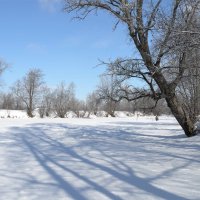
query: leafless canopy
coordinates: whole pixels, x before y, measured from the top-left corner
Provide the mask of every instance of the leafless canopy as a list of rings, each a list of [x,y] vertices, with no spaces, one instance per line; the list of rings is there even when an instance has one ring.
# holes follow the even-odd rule
[[[8,66],[8,64],[2,59],[0,59],[0,75],[3,73]]]
[[[25,104],[27,111],[27,113],[29,117],[34,117],[33,112],[38,101],[40,96],[40,91],[41,87],[43,84],[43,75],[40,69],[32,69],[20,80],[18,80],[12,89],[17,98]]]
[[[131,76],[136,76],[143,79],[150,88],[151,93],[149,93],[153,98],[164,97],[169,107],[188,137],[194,135],[194,120],[191,120],[190,115],[188,112],[180,102],[176,92],[177,87],[182,79],[188,66],[188,60],[190,60],[190,52],[200,47],[200,24],[199,20],[200,12],[200,0],[171,0],[167,1],[163,0],[85,0],[65,0],[64,10],[68,12],[75,12],[77,18],[84,19],[92,12],[97,12],[99,9],[105,11],[115,17],[116,21],[116,24],[121,23],[126,26],[130,37],[139,53],[140,57],[137,57],[143,62],[141,67],[134,67]],[[121,68],[119,73],[123,72],[123,66],[126,65],[122,62],[114,64],[117,69]],[[145,66],[145,70],[143,70],[143,66]],[[127,72],[129,77],[129,69]]]

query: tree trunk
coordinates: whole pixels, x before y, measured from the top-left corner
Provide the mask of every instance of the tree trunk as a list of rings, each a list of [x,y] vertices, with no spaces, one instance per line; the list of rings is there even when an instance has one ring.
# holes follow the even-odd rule
[[[181,104],[176,95],[174,86],[170,84],[168,84],[164,76],[161,72],[157,70],[157,68],[153,63],[150,56],[149,57],[150,53],[147,53],[148,51],[145,52],[144,49],[140,50],[142,56],[148,69],[152,74],[152,76],[156,82],[162,93],[165,97],[167,103],[172,113],[177,120],[179,124],[183,129],[187,137],[190,137],[195,135],[194,122],[190,117],[189,113],[184,106],[184,105]]]
[[[180,105],[180,103],[177,98],[175,94],[173,97],[168,96],[165,98],[167,102],[168,106],[171,110],[172,113],[177,120],[180,125],[184,131],[186,136],[189,137],[193,136],[195,135],[194,124],[194,123],[190,118],[188,113],[184,107]]]
[[[32,111],[32,109],[28,108],[27,111],[27,115],[32,118],[34,117]]]

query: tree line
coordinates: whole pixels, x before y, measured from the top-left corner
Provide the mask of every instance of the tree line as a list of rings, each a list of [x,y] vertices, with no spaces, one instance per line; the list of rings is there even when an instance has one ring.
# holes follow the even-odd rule
[[[100,79],[100,83],[94,91],[89,94],[85,100],[79,100],[76,96],[75,88],[75,84],[71,82],[68,86],[62,81],[57,87],[53,89],[47,86],[44,80],[44,75],[40,69],[30,69],[25,76],[21,79],[15,82],[14,84],[8,92],[0,94],[0,109],[13,110],[26,110],[28,117],[34,117],[35,110],[38,111],[41,118],[53,115],[62,118],[66,118],[69,111],[73,112],[76,117],[88,117],[92,114],[97,116],[99,111],[104,111],[106,116],[110,116],[115,117],[115,111],[126,111],[132,113],[139,112],[145,114],[152,114],[157,115],[164,114],[168,114],[169,112],[165,103],[165,102],[160,103],[157,107],[153,109],[149,109],[149,104],[153,105],[155,103],[150,99],[145,99],[135,102],[131,102],[124,99],[120,101],[116,101],[107,94],[109,93],[114,95],[115,86],[116,86],[113,80],[110,79],[110,77],[104,77]]]

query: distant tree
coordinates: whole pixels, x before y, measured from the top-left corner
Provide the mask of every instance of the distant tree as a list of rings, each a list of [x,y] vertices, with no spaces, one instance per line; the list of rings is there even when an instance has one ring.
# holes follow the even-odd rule
[[[94,115],[97,115],[98,109],[99,111],[100,102],[99,95],[98,97],[97,91],[95,91],[93,92],[87,96],[86,103],[88,114],[88,118],[92,112]]]
[[[33,112],[40,98],[40,94],[41,88],[44,82],[43,81],[43,75],[40,69],[32,69],[28,71],[28,72],[22,79],[17,81],[13,87],[12,89],[17,98],[22,101],[25,105],[26,107],[27,115],[30,117],[34,117]]]
[[[109,115],[113,117],[115,117],[114,111],[115,112],[119,101],[118,98],[118,92],[119,86],[118,82],[116,82],[113,76],[103,76],[105,77],[101,77],[100,83],[98,86],[97,93],[99,97],[104,106],[104,110],[108,113],[106,114]]]
[[[12,94],[10,93],[6,93],[2,95],[2,106],[1,104],[2,109],[5,109],[10,110],[15,109],[15,100]]]
[[[0,59],[0,75],[2,75],[2,74],[8,67],[9,66],[8,63],[7,63],[2,59]]]
[[[87,110],[87,106],[85,102],[77,99],[76,98],[72,100],[71,104],[70,108],[71,106],[71,111],[73,111],[76,115],[78,118],[82,118],[85,117],[88,109]]]
[[[65,118],[67,113],[71,108],[73,99],[75,98],[74,89],[74,84],[72,83],[68,86],[66,86],[63,82],[54,90],[53,95],[53,109],[57,115],[57,116],[61,118]]]
[[[194,121],[196,120],[196,117],[200,115],[200,50],[196,50],[190,53],[191,59],[190,59],[187,61],[186,59],[187,65],[190,65],[190,68],[187,68],[181,81],[178,86],[177,91],[178,94],[182,103],[189,114],[191,119]],[[191,61],[192,58],[192,63]]]
[[[25,110],[26,108],[26,107],[23,101],[21,101],[15,94],[13,95],[14,99],[15,107],[14,105],[15,110]]]
[[[53,95],[51,89],[46,86],[45,85],[42,89],[42,95],[39,107],[39,113],[41,118],[45,117],[43,116],[49,117],[52,110],[53,102]]]
[[[1,76],[3,72],[7,69],[9,65],[2,59],[0,57],[0,76]],[[5,95],[4,94],[0,94],[0,99],[1,97],[0,101],[2,104],[3,99],[1,98]],[[0,83],[0,85],[1,85],[1,84]]]

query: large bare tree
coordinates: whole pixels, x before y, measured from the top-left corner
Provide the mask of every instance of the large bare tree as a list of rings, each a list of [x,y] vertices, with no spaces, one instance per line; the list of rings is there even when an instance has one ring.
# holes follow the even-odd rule
[[[195,129],[194,122],[190,117],[188,111],[179,99],[177,95],[176,89],[182,78],[185,71],[189,66],[187,66],[185,61],[190,58],[190,51],[196,48],[199,48],[200,36],[199,18],[200,0],[170,0],[168,1],[162,0],[83,0],[65,0],[65,11],[70,12],[75,12],[78,18],[83,19],[89,14],[94,11],[103,10],[114,16],[118,23],[123,23],[127,28],[129,36],[140,55],[141,61],[135,60],[132,65],[122,62],[118,62],[117,65],[120,72],[126,72],[126,76],[138,77],[142,78],[150,89],[142,91],[141,96],[152,96],[154,99],[165,98],[168,106],[188,137],[195,135]],[[124,66],[127,67],[128,73],[124,70]],[[140,94],[134,92],[137,96],[138,99]]]

